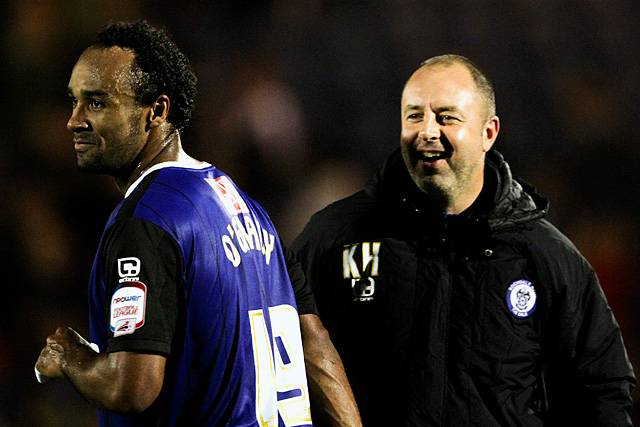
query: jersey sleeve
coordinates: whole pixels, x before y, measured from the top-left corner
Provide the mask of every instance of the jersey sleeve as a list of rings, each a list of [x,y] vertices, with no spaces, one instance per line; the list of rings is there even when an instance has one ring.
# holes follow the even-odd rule
[[[171,236],[153,223],[140,219],[131,218],[115,223],[107,238],[103,260],[105,284],[107,294],[105,312],[110,330],[107,352],[130,351],[170,354],[179,311],[178,288],[181,276],[181,256],[177,245]]]

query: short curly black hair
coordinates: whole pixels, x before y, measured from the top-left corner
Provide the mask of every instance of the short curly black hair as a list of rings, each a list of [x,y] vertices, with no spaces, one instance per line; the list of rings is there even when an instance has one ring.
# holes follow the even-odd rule
[[[159,95],[166,94],[172,102],[167,120],[181,133],[189,123],[195,104],[197,92],[196,86],[197,78],[191,67],[188,59],[179,49],[165,30],[156,28],[142,20],[129,22],[120,21],[108,24],[98,33],[96,46],[103,47],[116,46],[133,51],[135,57],[133,67],[133,75],[132,82],[137,102],[142,105],[150,105]]]

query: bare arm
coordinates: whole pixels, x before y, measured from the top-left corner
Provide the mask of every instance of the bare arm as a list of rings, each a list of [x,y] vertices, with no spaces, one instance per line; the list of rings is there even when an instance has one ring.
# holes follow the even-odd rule
[[[75,333],[69,328],[59,328],[47,338],[47,343],[41,352],[35,367],[43,375],[49,378],[68,378],[81,395],[94,404],[104,409],[121,412],[141,412],[148,408],[159,395],[163,382],[166,358],[160,355],[125,352],[104,353],[100,354],[94,352],[87,346],[81,343]]]
[[[341,360],[331,341],[328,333],[318,316],[313,314],[300,315],[300,320],[305,362],[310,391],[313,416],[323,423],[319,425],[340,426],[362,426],[358,409]]]

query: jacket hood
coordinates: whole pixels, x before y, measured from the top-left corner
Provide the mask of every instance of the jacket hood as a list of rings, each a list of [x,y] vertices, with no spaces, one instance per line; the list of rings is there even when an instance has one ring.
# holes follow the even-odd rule
[[[485,164],[488,170],[496,174],[498,183],[495,193],[495,199],[496,203],[494,209],[489,212],[488,217],[489,223],[492,228],[500,228],[523,223],[544,217],[548,213],[549,205],[548,200],[537,192],[535,188],[521,179],[513,177],[509,165],[498,151],[493,150],[488,153]]]
[[[492,150],[486,155],[485,168],[485,173],[496,185],[485,185],[482,192],[493,191],[493,202],[488,210],[472,214],[486,220],[491,229],[499,229],[519,225],[546,216],[549,206],[548,200],[539,194],[534,187],[519,179],[513,177],[509,165],[498,151]],[[365,186],[365,192],[372,197],[379,199],[385,199],[393,203],[411,204],[415,211],[415,204],[411,202],[419,197],[419,191],[409,176],[398,147],[387,159]],[[486,183],[491,180],[485,179]]]

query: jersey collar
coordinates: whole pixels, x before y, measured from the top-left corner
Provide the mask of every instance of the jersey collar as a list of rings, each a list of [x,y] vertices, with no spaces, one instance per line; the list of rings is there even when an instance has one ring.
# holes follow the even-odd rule
[[[206,169],[212,165],[204,161],[202,167],[194,168],[190,166],[187,166],[187,163],[183,161],[168,161],[166,162],[158,163],[149,168],[129,186],[124,196],[126,198],[131,194],[144,178],[154,171],[170,167],[174,167],[188,169]]]

